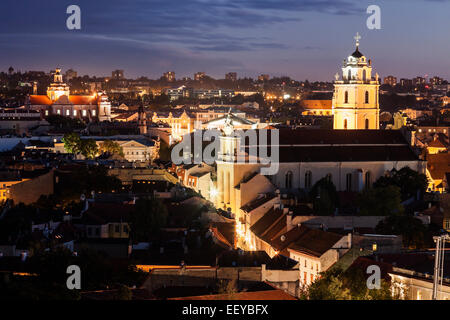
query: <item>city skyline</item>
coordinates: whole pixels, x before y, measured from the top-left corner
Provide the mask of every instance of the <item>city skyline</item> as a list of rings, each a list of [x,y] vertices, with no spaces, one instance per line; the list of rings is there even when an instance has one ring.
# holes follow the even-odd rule
[[[91,3],[85,1],[65,2],[44,1],[37,3],[26,1],[14,5],[8,0],[0,4],[3,13],[0,36],[0,69],[6,71],[11,65],[17,70],[49,70],[59,65],[64,70],[72,68],[82,75],[110,76],[113,69],[123,69],[127,78],[147,77],[158,78],[166,71],[175,71],[177,78],[190,77],[197,71],[202,71],[215,78],[223,78],[226,72],[237,72],[239,77],[257,77],[260,73],[275,76],[288,76],[296,80],[331,81],[343,59],[351,53],[354,47],[354,33],[359,32],[362,36],[360,50],[375,63],[375,71],[382,76],[395,75],[398,79],[429,75],[450,78],[450,64],[445,55],[450,48],[449,42],[443,41],[449,23],[445,17],[446,7],[450,8],[450,2],[434,0],[394,1],[376,1],[381,9],[381,30],[368,30],[366,25],[368,1],[359,2],[342,0],[336,1],[248,1],[243,4],[232,0],[213,3],[200,1],[166,3],[158,1],[129,1],[125,6],[118,1],[98,1]],[[66,9],[72,3],[81,7],[81,30],[67,30],[66,25]]]

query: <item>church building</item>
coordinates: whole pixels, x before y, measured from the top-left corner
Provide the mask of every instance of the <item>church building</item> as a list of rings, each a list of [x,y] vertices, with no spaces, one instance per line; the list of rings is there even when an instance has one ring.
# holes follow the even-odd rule
[[[378,179],[394,169],[398,170],[407,167],[424,174],[426,170],[426,161],[422,160],[413,150],[410,143],[400,130],[379,130],[379,88],[378,81],[371,78],[371,64],[359,51],[358,41],[356,51],[346,59],[343,69],[343,80],[336,80],[333,103],[334,129],[277,129],[278,139],[272,139],[271,130],[261,129],[255,130],[258,141],[242,140],[237,134],[230,116],[220,136],[220,150],[217,157],[217,186],[216,207],[231,211],[235,217],[237,230],[243,235],[248,236],[252,225],[272,208],[277,200],[274,194],[289,195],[299,195],[309,191],[321,178],[326,178],[334,184],[337,191],[356,193],[370,187]],[[263,174],[261,169],[269,165],[260,160],[275,152],[279,155],[276,160],[277,171],[273,174]],[[237,161],[243,157],[239,144],[245,141],[244,154],[246,160],[255,156],[250,150],[258,149],[258,161]],[[269,147],[268,153],[261,153],[260,147]],[[265,133],[266,139],[260,139]]]
[[[79,118],[88,121],[95,119],[101,121],[111,121],[111,103],[106,94],[101,92],[90,95],[70,95],[70,89],[68,85],[64,83],[62,78],[61,69],[55,69],[54,80],[47,89],[47,95],[38,95],[34,94],[29,96],[26,103],[26,107],[30,110],[39,111],[43,117],[51,115],[59,115],[74,118]]]

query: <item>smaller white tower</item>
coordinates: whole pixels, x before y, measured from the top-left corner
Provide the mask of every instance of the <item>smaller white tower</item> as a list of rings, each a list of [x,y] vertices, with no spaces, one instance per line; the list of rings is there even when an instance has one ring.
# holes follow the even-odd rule
[[[105,121],[111,121],[111,103],[108,98],[108,97],[105,92],[98,92],[98,117],[100,122]]]

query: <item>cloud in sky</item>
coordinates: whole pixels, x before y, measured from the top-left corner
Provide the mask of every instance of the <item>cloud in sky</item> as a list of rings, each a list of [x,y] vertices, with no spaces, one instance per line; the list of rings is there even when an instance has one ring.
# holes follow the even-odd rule
[[[18,68],[49,68],[54,60],[63,66],[75,66],[84,72],[106,74],[115,66],[124,68],[130,76],[146,75],[155,76],[169,68],[183,74],[202,70],[216,76],[232,70],[245,73],[271,72],[286,73],[292,72],[293,67],[276,61],[289,61],[294,64],[303,61],[308,65],[291,75],[314,77],[313,73],[317,72],[317,78],[324,77],[323,70],[329,70],[330,74],[335,72],[336,62],[344,57],[334,55],[332,48],[337,49],[336,33],[340,28],[347,39],[346,46],[351,45],[351,36],[357,31],[362,29],[365,23],[365,9],[369,1],[342,0],[126,0],[1,0],[0,6],[0,68],[6,68],[13,63]],[[70,31],[66,29],[66,9],[71,3],[81,6],[82,30]],[[319,64],[318,58],[325,60],[324,65]]]

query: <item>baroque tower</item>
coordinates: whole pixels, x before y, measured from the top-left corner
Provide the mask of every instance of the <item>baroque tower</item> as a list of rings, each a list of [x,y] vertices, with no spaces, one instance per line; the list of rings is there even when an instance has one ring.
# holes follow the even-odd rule
[[[342,129],[346,130],[357,129],[379,129],[379,88],[378,73],[373,80],[371,61],[366,58],[359,50],[359,41],[361,38],[358,32],[355,38],[356,42],[356,49],[343,63],[341,81],[338,73],[335,77],[333,100],[332,105],[332,109],[334,117],[333,124],[333,129]]]

